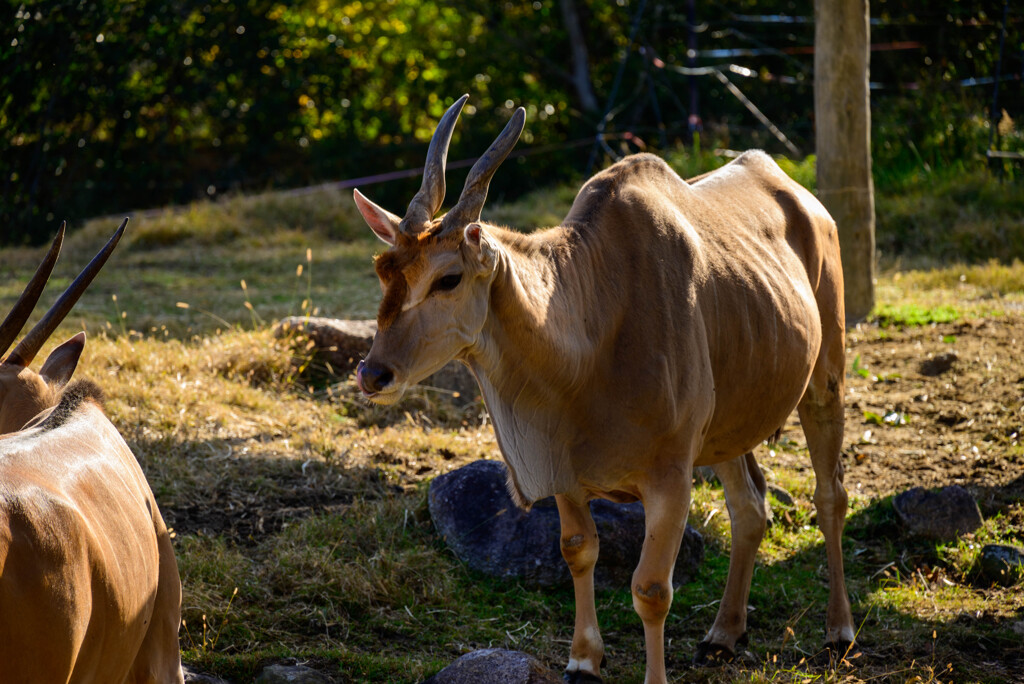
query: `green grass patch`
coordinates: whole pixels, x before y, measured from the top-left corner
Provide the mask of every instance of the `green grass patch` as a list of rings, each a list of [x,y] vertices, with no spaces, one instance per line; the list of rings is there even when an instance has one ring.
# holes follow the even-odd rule
[[[870,316],[870,320],[877,323],[881,328],[896,327],[918,327],[935,323],[948,323],[957,321],[961,315],[953,306],[940,306],[932,308],[925,308],[912,304],[897,305],[883,304],[876,307]]]

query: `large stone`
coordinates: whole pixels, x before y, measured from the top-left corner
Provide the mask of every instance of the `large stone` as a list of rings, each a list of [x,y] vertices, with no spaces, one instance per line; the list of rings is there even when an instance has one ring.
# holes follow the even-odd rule
[[[536,503],[528,513],[519,509],[509,496],[506,487],[506,468],[501,462],[481,460],[436,478],[431,484],[429,492],[429,509],[436,528],[456,556],[475,570],[498,578],[519,580],[536,585],[547,586],[569,584],[572,578],[560,552],[560,527],[557,509],[553,498],[544,499]],[[618,504],[596,499],[590,505],[600,539],[600,551],[594,579],[598,586],[613,588],[629,586],[633,571],[638,563],[645,533],[643,505],[639,503]],[[704,557],[704,544],[702,536],[688,524],[674,571],[674,582],[678,585],[692,578]]]
[[[318,360],[327,363],[333,372],[340,375],[354,369],[358,363],[369,351],[377,326],[374,320],[342,320],[319,317],[309,317],[293,316],[281,320],[275,327],[275,335],[279,337],[300,334],[308,338],[313,344]]]
[[[693,478],[696,483],[718,483],[718,479],[714,472],[713,468],[709,466],[695,466],[693,469]]]
[[[333,684],[333,680],[327,676],[311,668],[300,665],[274,664],[264,668],[254,684]]]
[[[182,669],[185,684],[230,684],[227,680],[205,673],[199,672],[183,662]]]
[[[308,317],[295,316],[282,319],[275,327],[275,336],[282,337],[301,335],[313,343],[314,360],[326,366],[334,375],[343,376],[355,369],[359,362],[369,352],[377,327],[376,320],[344,320],[321,317]],[[473,402],[479,394],[478,386],[472,374],[462,363],[452,361],[420,384],[447,391],[455,404],[461,406]]]
[[[422,684],[562,684],[562,678],[541,663],[535,658],[525,653],[501,649],[484,649],[465,654]]]
[[[1018,547],[998,544],[988,544],[982,548],[977,567],[979,577],[983,582],[991,584],[1011,585],[1017,583],[1024,575],[1024,550]]]
[[[959,485],[951,485],[935,491],[930,491],[920,487],[915,487],[896,496],[893,500],[893,505],[899,519],[908,533],[927,539],[938,541],[951,541],[962,535],[973,531],[982,525],[982,517],[977,504],[969,492]]]

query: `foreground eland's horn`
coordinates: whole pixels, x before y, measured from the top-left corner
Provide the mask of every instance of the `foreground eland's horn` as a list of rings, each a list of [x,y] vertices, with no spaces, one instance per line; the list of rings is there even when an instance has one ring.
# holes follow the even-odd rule
[[[43,290],[57,260],[65,233],[66,221],[62,223],[46,255],[12,309],[0,326],[0,358],[6,352],[20,331],[31,314]]]
[[[403,233],[412,234],[418,233],[440,208],[445,196],[445,168],[448,149],[456,122],[469,95],[465,94],[449,107],[436,128],[428,148],[421,188],[409,203],[405,218],[401,222],[400,229]]]
[[[49,337],[70,311],[106,262],[122,235],[128,222],[126,217],[121,225],[100,251],[58,299],[42,318],[18,344],[4,363],[26,366],[32,361],[39,350]]]

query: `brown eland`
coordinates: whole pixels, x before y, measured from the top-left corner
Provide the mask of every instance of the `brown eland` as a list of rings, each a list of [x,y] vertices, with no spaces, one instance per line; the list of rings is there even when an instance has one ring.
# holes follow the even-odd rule
[[[517,109],[503,132],[472,168],[458,202],[438,218],[445,194],[445,160],[454,125],[468,96],[463,96],[444,115],[430,144],[421,188],[401,219],[355,191],[355,202],[375,234],[392,247],[374,261],[383,292],[376,337],[355,378],[366,398],[381,404],[396,402],[408,388],[456,358],[470,367],[479,382],[509,473],[508,490],[522,507],[554,494],[561,518],[561,548],[574,580],[577,617],[565,677],[570,681],[598,681],[605,654],[594,605],[593,571],[600,543],[586,502],[594,498],[644,502],[647,534],[631,586],[634,607],[645,629],[647,683],[665,682],[664,624],[673,596],[672,570],[687,520],[694,466],[710,465],[723,484],[732,529],[729,573],[717,616],[696,654],[697,662],[731,658],[746,632],[747,606],[756,553],[767,525],[766,483],[751,451],[777,432],[794,409],[798,411],[816,478],[814,501],[826,549],[830,595],[825,618],[826,644],[841,651],[853,643],[855,634],[844,578],[841,539],[847,507],[842,461],[845,319],[837,227],[821,204],[761,151],[748,151],[718,170],[684,182],[664,161],[650,154],[630,156],[594,176],[582,187],[562,225],[526,235],[480,221],[490,179],[520,136],[526,117]]]
[[[101,268],[125,230],[127,218],[107,244],[43,317],[0,364],[0,682],[7,684],[179,684],[183,682],[177,634],[180,622],[181,585],[169,535],[145,476],[125,441],[103,412],[101,389],[87,380],[70,381],[85,344],[85,333],[78,333],[51,352],[37,373],[29,367],[37,353]],[[0,358],[11,346],[42,293],[63,241],[63,224],[47,255],[0,328]]]

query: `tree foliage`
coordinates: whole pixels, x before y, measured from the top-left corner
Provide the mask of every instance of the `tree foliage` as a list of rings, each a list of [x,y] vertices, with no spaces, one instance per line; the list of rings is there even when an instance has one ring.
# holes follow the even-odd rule
[[[452,145],[451,160],[471,158],[484,150],[518,104],[528,108],[528,125],[518,149],[532,154],[509,161],[495,180],[493,194],[521,192],[586,170],[600,114],[582,110],[572,85],[570,38],[556,0],[525,2],[394,0],[299,0],[295,2],[212,0],[202,4],[173,0],[48,0],[6,5],[0,20],[0,218],[6,226],[0,242],[43,241],[57,221],[186,201],[231,191],[282,188],[419,167],[433,126],[446,106],[465,91],[472,95]],[[874,0],[873,42],[917,43],[919,48],[873,52],[872,78],[885,84],[877,94],[876,121],[883,123],[881,159],[895,159],[907,153],[901,136],[909,136],[922,154],[963,155],[974,151],[987,128],[990,88],[960,86],[964,78],[994,74],[1002,5],[994,0],[961,0],[939,7],[928,0]],[[615,153],[690,142],[690,79],[673,69],[690,64],[686,51],[691,28],[683,2],[576,0],[590,61],[590,77],[603,111],[617,86],[607,127]],[[806,154],[812,151],[812,47],[811,0],[740,1],[730,4],[695,2],[696,66],[715,65]],[[706,143],[785,150],[718,79],[705,76],[694,79]],[[399,214],[418,178],[370,187],[367,192]],[[1021,73],[1021,12],[1012,10],[1003,74]],[[1004,104],[1016,118],[1022,100],[1019,80],[1004,83]],[[750,16],[784,15],[793,21],[774,22]],[[462,180],[453,170],[450,187]],[[613,135],[631,131],[628,141]]]

